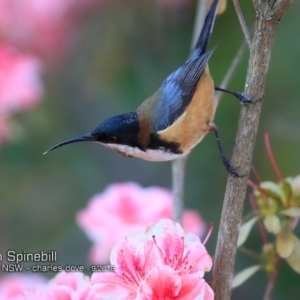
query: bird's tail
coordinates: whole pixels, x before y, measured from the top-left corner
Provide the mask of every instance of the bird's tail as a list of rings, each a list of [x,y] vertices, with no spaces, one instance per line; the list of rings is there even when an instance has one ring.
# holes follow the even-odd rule
[[[200,34],[193,51],[192,52],[191,58],[199,57],[200,56],[206,52],[206,51],[210,36],[211,35],[215,19],[217,7],[218,7],[219,0],[214,0],[207,14]]]

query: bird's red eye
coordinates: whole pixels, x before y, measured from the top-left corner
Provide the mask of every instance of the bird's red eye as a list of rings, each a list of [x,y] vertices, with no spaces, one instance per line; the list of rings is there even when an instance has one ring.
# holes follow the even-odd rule
[[[115,136],[111,136],[110,138],[109,136],[109,142],[116,142],[116,137]]]

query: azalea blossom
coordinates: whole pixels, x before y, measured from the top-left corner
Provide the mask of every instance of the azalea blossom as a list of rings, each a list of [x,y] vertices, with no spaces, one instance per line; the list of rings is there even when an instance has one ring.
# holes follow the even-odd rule
[[[45,58],[56,61],[59,58],[71,48],[76,31],[74,30],[77,26],[79,17],[88,9],[106,1],[100,0],[53,0],[49,1],[41,0],[24,0],[20,1],[12,0],[0,0],[0,29],[2,38],[14,44],[23,49],[29,50],[40,55]]]
[[[42,0],[24,0],[20,1],[8,0],[0,0],[0,25],[2,34],[5,39],[25,49],[33,51],[47,57],[48,56],[54,58],[62,53],[60,53],[70,41],[70,31],[72,26],[71,17],[70,15],[72,6],[74,6],[74,1],[70,0],[61,1],[57,0],[46,1]]]
[[[145,233],[123,239],[116,244],[111,253],[110,260],[111,264],[115,266],[115,272],[99,273],[93,273],[91,280],[91,289],[87,300],[107,299],[124,300],[172,299],[183,300],[198,299],[209,300],[214,298],[214,293],[210,287],[203,278],[204,273],[210,270],[212,265],[212,259],[201,242],[198,236],[190,233],[186,234],[180,225],[168,219],[163,219],[156,224],[149,227]]]
[[[90,278],[82,273],[80,272],[61,272],[52,279],[49,283],[47,288],[50,292],[50,294],[54,295],[54,299],[65,300],[85,300],[90,288]]]
[[[89,277],[79,272],[62,272],[57,274],[54,278],[47,283],[44,279],[38,276],[16,275],[8,277],[0,282],[0,299],[3,300],[85,300],[90,289],[90,282]]]
[[[13,113],[34,108],[39,102],[43,93],[43,87],[40,76],[41,74],[41,65],[39,60],[35,57],[21,52],[11,45],[5,44],[0,44],[0,143],[8,140],[10,136],[10,132],[8,123],[10,117]]]
[[[36,57],[23,53],[13,46],[6,44],[0,44],[0,116],[7,115],[15,112],[34,108],[38,103],[42,96],[43,92],[43,87],[40,76],[41,74],[41,63]]]
[[[3,300],[21,300],[25,299],[24,296],[24,291],[27,289],[33,289],[39,286],[45,285],[46,281],[46,279],[41,276],[37,275],[29,275],[19,274],[15,273],[7,276],[1,277],[0,282],[0,299]]]
[[[77,224],[83,229],[94,244],[90,252],[90,262],[100,264],[107,263],[109,259],[109,254],[112,248],[121,238],[143,232],[146,227],[151,223],[156,222],[163,218],[172,218],[172,195],[170,190],[157,187],[153,187],[143,188],[135,183],[123,183],[121,184],[114,184],[108,187],[103,193],[95,195],[90,201],[87,207],[77,214]],[[198,212],[193,210],[185,210],[183,217],[183,228],[188,232],[192,232],[202,237],[205,229],[205,225]]]
[[[70,38],[66,35],[69,29],[69,24],[68,12],[71,1],[69,0],[64,1],[56,0],[49,1],[37,0],[25,0],[21,1],[7,0],[2,0],[0,3],[0,24],[2,35],[7,40],[25,49],[29,49],[35,51],[36,53],[49,55],[53,53],[57,54],[58,49],[62,50],[60,45]]]

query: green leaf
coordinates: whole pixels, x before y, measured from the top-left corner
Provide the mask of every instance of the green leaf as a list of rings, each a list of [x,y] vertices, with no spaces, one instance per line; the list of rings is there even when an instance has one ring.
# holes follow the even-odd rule
[[[298,207],[292,207],[287,209],[286,209],[280,212],[280,214],[281,214],[291,217],[300,217],[300,208]]]
[[[290,256],[294,249],[296,240],[296,236],[292,233],[291,226],[289,221],[286,220],[282,222],[281,227],[282,227],[279,233],[277,234],[276,239],[276,248],[277,252],[282,258],[286,258]]]
[[[264,220],[264,224],[266,229],[271,233],[275,234],[275,235],[279,233],[280,229],[281,229],[280,220],[277,215],[268,215]]]
[[[291,184],[286,180],[283,180],[279,185],[282,191],[282,195],[281,200],[282,198],[282,203],[284,206],[288,206],[291,198],[292,198],[293,193]]]
[[[248,221],[241,225],[240,229],[237,243],[237,247],[240,247],[246,240],[249,235],[252,228],[256,222],[259,218],[260,217],[256,216],[254,217]]]
[[[295,271],[300,274],[300,241],[296,236],[295,238],[295,244],[293,252],[291,254],[286,260],[291,268]]]
[[[232,288],[235,288],[241,285],[252,276],[259,270],[261,269],[261,266],[259,265],[256,265],[249,267],[243,270],[237,274],[236,275],[233,279]]]

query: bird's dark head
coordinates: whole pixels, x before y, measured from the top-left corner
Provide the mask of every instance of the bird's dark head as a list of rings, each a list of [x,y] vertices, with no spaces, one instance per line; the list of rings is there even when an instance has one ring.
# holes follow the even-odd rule
[[[138,116],[136,112],[133,112],[125,114],[119,115],[107,119],[101,123],[99,125],[91,134],[96,142],[99,142],[105,144],[119,144],[123,145],[136,146],[140,127],[139,125]]]
[[[137,112],[132,112],[124,114],[115,116],[107,119],[100,123],[97,128],[93,131],[82,136],[70,139],[56,145],[51,148],[44,153],[45,154],[50,151],[65,145],[78,142],[88,141],[92,141],[97,142],[109,147],[114,148],[114,145],[124,145],[134,147],[139,147],[138,142],[138,136],[140,128],[138,118]]]

